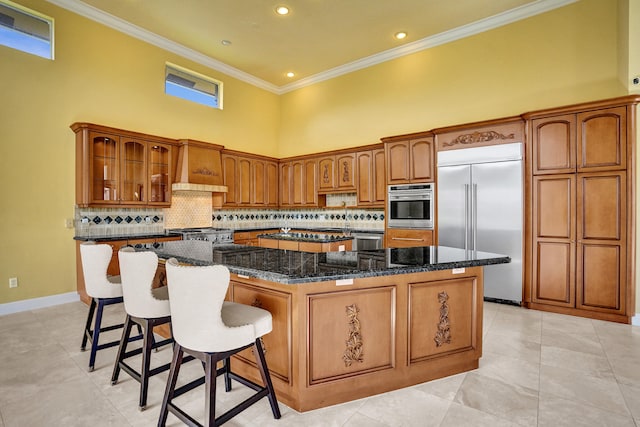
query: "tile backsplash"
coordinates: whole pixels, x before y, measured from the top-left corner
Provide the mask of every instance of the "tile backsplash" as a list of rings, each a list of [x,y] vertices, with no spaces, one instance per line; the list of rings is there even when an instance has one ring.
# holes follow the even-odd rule
[[[76,208],[74,222],[76,236],[88,237],[95,236],[108,236],[112,235],[116,236],[142,234],[153,234],[163,232],[165,228],[164,221],[164,214],[163,209],[116,208]]]
[[[75,208],[75,222],[76,236],[82,237],[101,236],[120,236],[161,233],[166,229],[197,227],[212,227],[236,229],[277,228],[335,228],[353,230],[384,230],[384,209],[368,209],[345,207],[336,207],[355,202],[347,194],[327,199],[327,203],[334,207],[324,208],[294,209],[226,209],[212,210],[210,193],[202,192],[181,192],[173,192],[171,208],[162,209],[110,208]]]

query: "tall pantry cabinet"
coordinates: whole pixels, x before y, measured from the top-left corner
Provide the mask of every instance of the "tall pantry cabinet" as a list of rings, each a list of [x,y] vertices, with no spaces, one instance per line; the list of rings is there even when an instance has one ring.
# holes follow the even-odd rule
[[[528,256],[530,260],[531,274],[525,285],[525,305],[531,308],[628,323],[635,312],[634,224],[635,212],[635,113],[640,97],[632,96],[604,101],[528,113],[524,115],[528,122],[528,155],[530,211]]]

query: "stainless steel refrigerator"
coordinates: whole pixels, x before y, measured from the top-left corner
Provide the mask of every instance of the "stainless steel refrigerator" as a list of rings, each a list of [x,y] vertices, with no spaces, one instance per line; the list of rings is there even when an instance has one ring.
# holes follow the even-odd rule
[[[464,248],[470,251],[481,251],[505,254],[511,257],[511,263],[484,267],[484,299],[520,304],[522,299],[523,179],[522,161],[523,157],[523,143],[508,144],[438,152],[437,220],[439,245]]]

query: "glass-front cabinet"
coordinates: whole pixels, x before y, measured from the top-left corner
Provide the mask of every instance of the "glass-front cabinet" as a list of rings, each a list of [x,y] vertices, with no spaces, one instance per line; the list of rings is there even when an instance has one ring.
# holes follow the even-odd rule
[[[121,187],[120,202],[123,204],[144,204],[148,201],[145,193],[147,190],[147,175],[146,170],[147,164],[146,147],[146,143],[139,141],[122,138],[121,143],[122,162],[121,163]]]
[[[166,140],[156,137],[83,123],[77,123],[71,126],[76,133],[76,202],[80,207],[121,205],[142,206],[170,206],[172,177],[171,172],[173,145],[171,140]]]
[[[170,204],[171,194],[170,166],[171,164],[171,146],[160,144],[150,144],[149,151],[149,161],[150,193],[149,204]]]
[[[90,138],[91,142],[92,164],[91,174],[92,178],[92,184],[91,201],[95,203],[117,203],[119,195],[119,190],[118,186],[119,180],[118,176],[119,152],[119,136],[99,134],[92,132]]]

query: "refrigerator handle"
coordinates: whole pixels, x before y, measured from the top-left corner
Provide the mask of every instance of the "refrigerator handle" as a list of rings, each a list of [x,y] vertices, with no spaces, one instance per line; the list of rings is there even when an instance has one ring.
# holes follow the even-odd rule
[[[464,248],[466,252],[469,248],[469,204],[470,206],[469,199],[469,184],[464,184],[464,189],[465,193],[464,198],[464,205],[465,209],[464,216]]]
[[[472,237],[473,243],[472,250],[475,251],[477,250],[477,184],[474,183],[472,190],[472,205],[471,210],[472,210],[471,214],[472,220]]]

